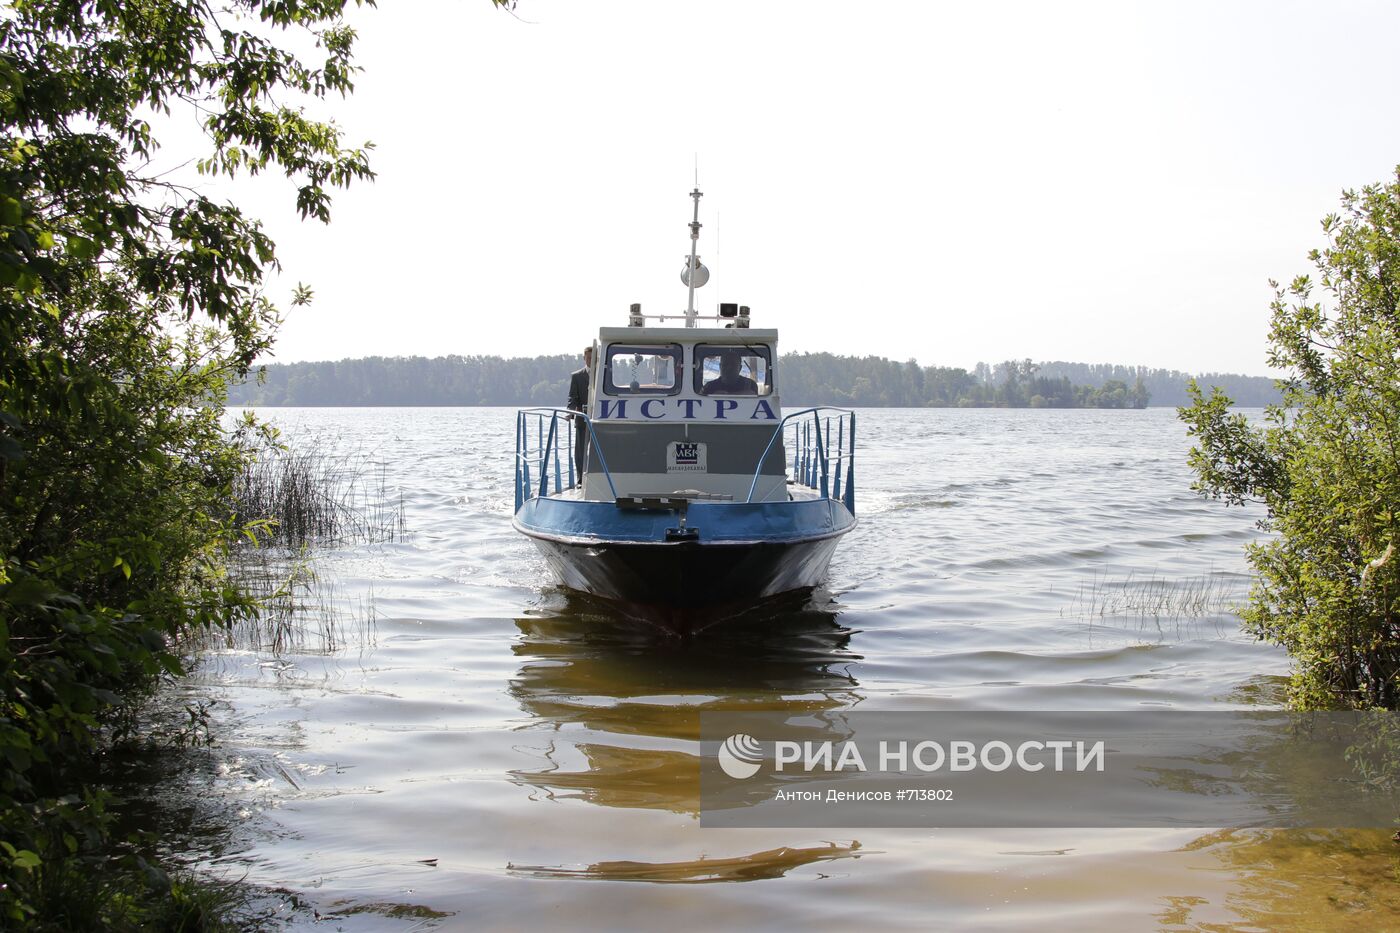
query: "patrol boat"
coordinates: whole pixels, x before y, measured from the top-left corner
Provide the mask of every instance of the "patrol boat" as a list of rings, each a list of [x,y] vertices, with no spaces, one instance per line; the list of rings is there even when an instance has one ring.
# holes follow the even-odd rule
[[[826,406],[783,413],[777,330],[750,328],[750,308],[722,302],[713,316],[697,313],[694,294],[710,277],[698,254],[700,189],[690,192],[695,206],[690,228],[691,249],[681,276],[690,296],[684,314],[649,316],[633,303],[626,326],[600,328],[593,346],[587,409],[581,414],[557,407],[519,410],[516,423],[514,527],[531,538],[566,587],[673,617],[671,610],[746,608],[765,598],[814,587],[824,579],[839,538],[855,526],[855,412]],[[580,421],[588,442],[582,476],[575,470],[575,429]]]

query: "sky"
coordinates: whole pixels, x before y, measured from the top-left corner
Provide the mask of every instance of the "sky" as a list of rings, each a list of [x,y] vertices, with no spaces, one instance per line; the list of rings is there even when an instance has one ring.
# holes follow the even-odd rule
[[[272,362],[388,355],[532,355],[576,351],[640,301],[647,313],[684,311],[683,269],[697,163],[703,228],[699,253],[713,275],[696,300],[710,314],[720,300],[751,305],[754,326],[780,328],[780,350],[874,355],[949,367],[1024,358],[1265,374],[1270,281],[1308,272],[1307,250],[1322,245],[1321,217],[1337,209],[1342,191],[1387,179],[1400,161],[1400,57],[1394,54],[1400,6],[1381,2],[838,2],[773,0],[520,0],[513,16],[481,0],[382,0],[380,8],[354,10],[360,67],[355,95],[329,108],[353,145],[372,140],[377,181],[337,194],[331,226],[298,221],[285,179],[201,183],[250,205],[278,242],[284,272],[269,294],[283,302],[297,281],[314,288],[314,304],[289,310]]]

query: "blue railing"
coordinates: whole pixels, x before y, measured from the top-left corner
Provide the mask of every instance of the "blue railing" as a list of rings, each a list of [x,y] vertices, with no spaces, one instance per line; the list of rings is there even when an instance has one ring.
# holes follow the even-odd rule
[[[517,416],[515,454],[515,507],[517,512],[527,498],[550,496],[552,476],[554,493],[574,486],[580,480],[575,474],[573,418],[583,419],[587,426],[593,452],[597,454],[613,498],[617,494],[601,448],[594,433],[592,421],[586,414],[560,408],[532,408],[518,411]]]
[[[787,415],[776,428],[755,470],[746,501],[752,502],[763,467],[773,447],[787,430],[791,434],[785,441],[791,456],[791,480],[819,492],[821,497],[839,500],[854,514],[854,466],[856,422],[855,411],[830,407],[814,407]]]
[[[791,457],[790,480],[817,491],[822,497],[838,500],[854,515],[855,412],[841,408],[816,407],[789,414],[777,425],[755,468],[745,502],[752,502],[763,468],[775,444],[789,431],[786,445]],[[515,507],[517,512],[527,499],[545,497],[576,485],[580,478],[575,476],[573,418],[582,419],[587,426],[593,452],[597,457],[613,499],[618,494],[591,419],[585,414],[561,408],[531,408],[517,412],[515,455]]]

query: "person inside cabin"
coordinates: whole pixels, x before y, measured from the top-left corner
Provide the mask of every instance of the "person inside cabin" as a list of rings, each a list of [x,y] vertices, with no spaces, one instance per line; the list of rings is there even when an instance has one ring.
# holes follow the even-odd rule
[[[585,412],[588,404],[589,388],[592,357],[592,346],[583,349],[584,367],[571,374],[569,391],[566,407],[573,412]],[[575,429],[574,457],[576,482],[581,484],[587,457],[588,431],[587,422],[582,418],[573,418]]]
[[[726,351],[719,356],[720,375],[703,386],[701,394],[706,396],[718,394],[727,395],[758,395],[757,383],[751,378],[740,374],[741,364],[741,354],[737,351]]]

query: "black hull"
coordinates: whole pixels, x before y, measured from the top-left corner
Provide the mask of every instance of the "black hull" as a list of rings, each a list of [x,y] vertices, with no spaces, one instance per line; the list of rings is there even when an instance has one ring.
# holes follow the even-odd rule
[[[573,543],[530,535],[565,586],[641,610],[645,615],[670,617],[695,612],[746,608],[766,598],[815,587],[823,581],[840,535],[793,542],[762,542],[733,544],[669,543]]]

